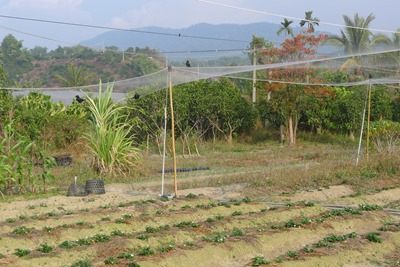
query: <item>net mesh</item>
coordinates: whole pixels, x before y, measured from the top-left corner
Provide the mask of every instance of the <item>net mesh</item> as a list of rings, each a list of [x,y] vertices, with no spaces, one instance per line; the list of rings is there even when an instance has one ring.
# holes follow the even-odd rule
[[[64,92],[68,92],[72,94],[76,92],[91,93],[98,92],[100,86],[104,88],[112,84],[115,92],[124,95],[134,92],[144,96],[164,89],[169,86],[169,78],[174,86],[204,79],[215,78],[224,76],[234,79],[253,80],[253,73],[256,72],[256,82],[299,84],[314,86],[353,86],[365,84],[383,84],[394,88],[398,88],[400,81],[400,49],[387,49],[379,51],[373,51],[361,54],[330,56],[318,56],[312,59],[299,61],[274,63],[272,64],[233,66],[207,67],[177,67],[165,68],[157,72],[147,75],[139,77],[107,83],[97,84],[85,86],[71,87],[43,88],[6,88],[16,91],[37,91],[45,93],[50,91],[54,94]],[[323,75],[319,75],[318,79],[309,80],[309,75],[301,75],[295,79],[282,75],[278,77],[270,74],[282,71],[283,69],[296,70],[306,70],[310,73],[322,73],[326,71],[331,73],[340,72],[350,74],[357,77],[356,79],[344,82],[334,82],[326,80]]]

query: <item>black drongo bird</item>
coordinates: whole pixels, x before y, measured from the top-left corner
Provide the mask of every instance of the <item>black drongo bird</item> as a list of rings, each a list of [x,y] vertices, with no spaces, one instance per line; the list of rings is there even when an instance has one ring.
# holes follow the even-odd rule
[[[77,102],[80,103],[84,102],[86,100],[82,98],[78,95],[75,96]]]

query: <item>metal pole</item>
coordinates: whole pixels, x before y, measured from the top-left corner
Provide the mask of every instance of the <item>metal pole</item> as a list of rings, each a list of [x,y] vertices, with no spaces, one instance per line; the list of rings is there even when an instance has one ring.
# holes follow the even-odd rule
[[[170,99],[171,119],[171,124],[172,144],[173,155],[174,173],[174,189],[176,199],[178,197],[177,188],[177,175],[176,160],[175,141],[174,122],[174,112],[173,103],[172,84],[172,67],[170,66],[168,66],[169,78],[169,89]]]

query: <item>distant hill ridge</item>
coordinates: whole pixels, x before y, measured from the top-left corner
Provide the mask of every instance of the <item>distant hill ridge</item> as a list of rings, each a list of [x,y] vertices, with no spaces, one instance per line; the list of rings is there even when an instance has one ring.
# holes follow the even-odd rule
[[[115,30],[106,32],[86,41],[80,43],[84,45],[99,48],[112,46],[116,46],[121,50],[125,50],[130,47],[149,47],[157,50],[160,52],[192,51],[215,50],[243,49],[247,48],[254,34],[276,44],[280,44],[285,38],[285,34],[277,35],[280,25],[266,22],[259,23],[245,24],[218,24],[218,25],[203,23],[194,25],[186,28],[174,29],[159,27],[145,27],[133,29],[133,30],[142,32],[135,32],[119,31]],[[234,41],[211,40],[211,38],[239,40],[244,42]],[[293,27],[295,33],[300,32],[300,27]],[[199,38],[182,37],[184,36],[201,37]],[[155,33],[141,33],[143,32],[153,32]]]

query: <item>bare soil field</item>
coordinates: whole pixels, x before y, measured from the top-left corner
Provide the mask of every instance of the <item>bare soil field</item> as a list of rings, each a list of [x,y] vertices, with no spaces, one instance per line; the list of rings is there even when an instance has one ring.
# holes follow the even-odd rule
[[[332,163],[332,156],[322,154],[313,148],[313,153],[305,151],[305,156],[284,157],[279,160],[273,156],[261,160],[257,151],[233,159],[219,158],[211,170],[180,174],[178,198],[160,198],[160,183],[159,179],[122,183],[105,183],[105,194],[94,194],[68,197],[64,194],[43,198],[16,197],[11,200],[3,199],[0,203],[0,266],[182,266],[400,266],[400,184],[398,175],[389,176],[376,180],[369,178],[374,171],[368,169],[368,177],[361,180],[346,182],[352,174],[350,169],[343,175],[344,164],[336,159],[338,165],[320,170],[325,160]],[[173,181],[168,174],[165,185],[166,192],[172,193]],[[333,176],[340,180],[330,180],[321,173],[333,172],[332,168],[338,170]],[[296,174],[296,180],[289,185],[282,177],[289,177]],[[288,165],[299,167],[288,174]],[[204,158],[198,158],[199,164],[206,163]],[[218,164],[224,165],[224,171],[218,170]],[[364,176],[366,167],[360,167]],[[275,176],[277,169],[280,176]]]
[[[338,186],[277,196],[272,199],[265,198],[255,201],[242,194],[246,185],[237,185],[179,190],[181,197],[162,201],[156,192],[135,192],[134,187],[147,188],[144,183],[133,186],[122,184],[111,184],[106,186],[106,194],[77,197],[57,196],[44,199],[23,200],[0,204],[2,219],[0,223],[0,266],[91,266],[103,266],[107,265],[122,266],[178,266],[259,266],[268,264],[272,266],[395,266],[400,264],[400,216],[367,204],[363,209],[362,203],[376,203],[383,206],[399,199],[400,187],[361,197],[352,197],[353,190],[347,186]],[[321,203],[334,203],[348,208],[335,210],[324,207]],[[287,203],[279,206],[267,203]]]

